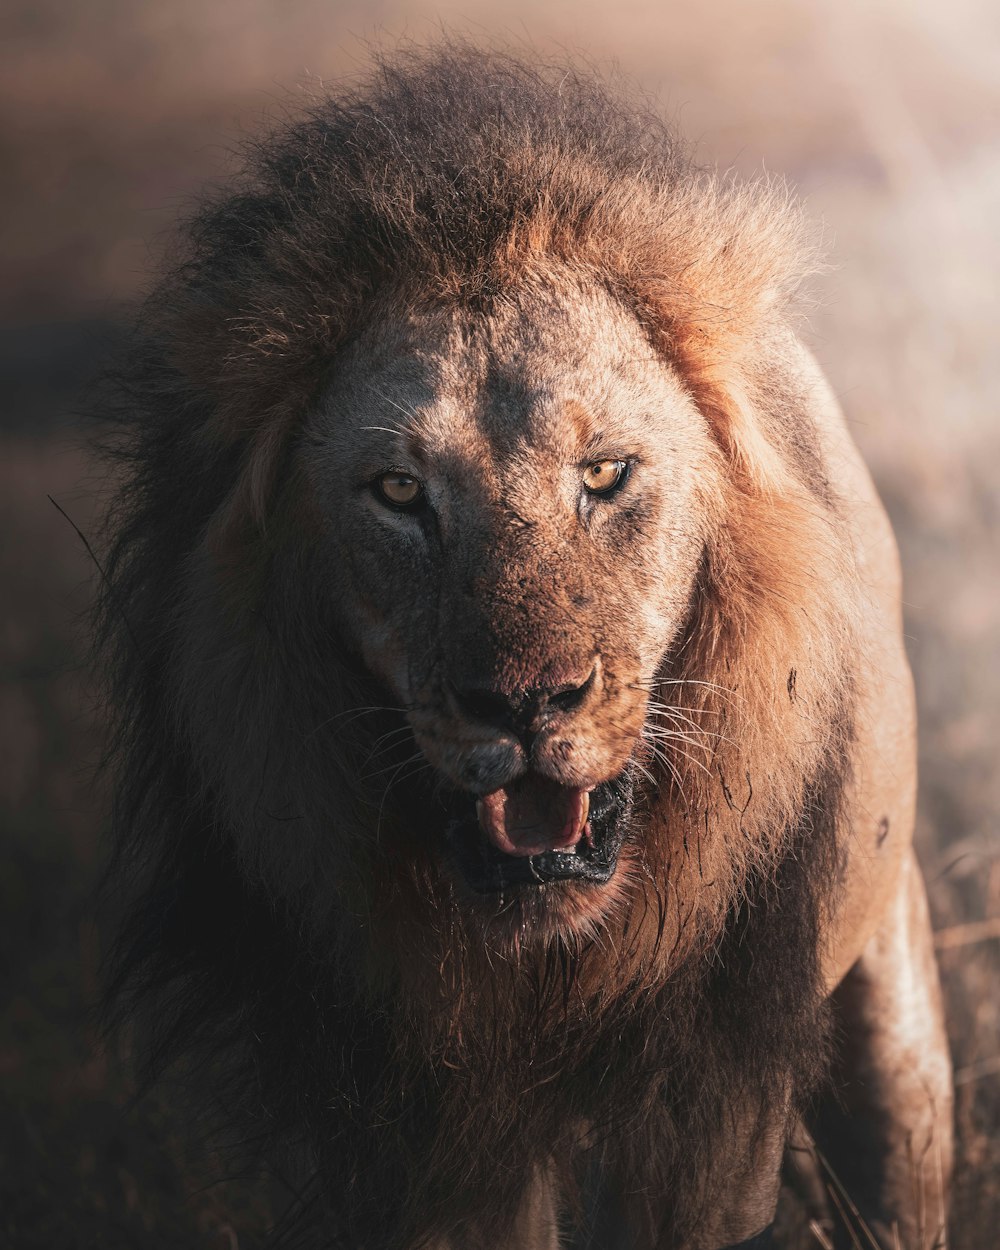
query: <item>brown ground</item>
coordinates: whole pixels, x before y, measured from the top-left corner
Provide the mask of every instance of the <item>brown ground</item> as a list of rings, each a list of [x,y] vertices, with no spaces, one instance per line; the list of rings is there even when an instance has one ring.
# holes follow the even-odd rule
[[[558,0],[498,0],[426,10],[417,0],[384,0],[376,10],[304,0],[12,0],[0,36],[0,151],[8,192],[0,205],[0,394],[0,830],[0,1246],[44,1250],[254,1246],[265,1217],[241,1186],[202,1189],[200,1164],[184,1156],[185,1127],[162,1101],[131,1105],[126,1065],[97,1048],[89,1016],[101,946],[87,908],[100,857],[101,797],[89,778],[98,737],[80,672],[79,618],[92,569],[77,536],[45,497],[51,493],[86,532],[93,526],[93,492],[71,411],[80,386],[112,337],[121,306],[142,287],[162,233],[196,187],[226,170],[229,142],[337,74],[362,72],[373,17],[384,41],[433,35],[435,14],[457,27],[618,61],[660,97],[706,160],[787,176],[826,223],[836,268],[820,281],[809,334],[833,378],[896,523],[907,577],[907,629],[922,711],[920,850],[931,889],[957,1074],[960,1150],[952,1250],[990,1250],[1000,1227],[1000,795],[995,743],[1000,739],[1000,581],[998,577],[1000,356],[994,345],[1000,266],[1000,11],[983,0],[885,0],[863,7],[859,0],[707,0],[703,5],[609,6],[599,15]],[[818,1247],[819,1238],[800,1228],[784,1244]]]

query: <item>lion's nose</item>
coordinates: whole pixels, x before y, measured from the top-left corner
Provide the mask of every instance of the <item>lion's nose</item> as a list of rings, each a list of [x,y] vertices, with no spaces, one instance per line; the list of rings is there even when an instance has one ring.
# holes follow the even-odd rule
[[[512,732],[521,737],[538,732],[547,721],[557,714],[571,712],[581,705],[595,681],[596,665],[583,680],[572,680],[548,687],[524,688],[508,692],[482,687],[450,685],[451,693],[457,706],[464,714],[477,721]]]

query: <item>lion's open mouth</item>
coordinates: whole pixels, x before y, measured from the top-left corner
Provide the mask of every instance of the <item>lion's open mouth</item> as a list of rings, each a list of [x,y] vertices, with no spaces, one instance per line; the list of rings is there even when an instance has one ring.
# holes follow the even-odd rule
[[[450,806],[447,838],[453,857],[469,887],[479,894],[492,894],[513,886],[535,885],[562,880],[575,880],[598,884],[608,881],[615,871],[632,801],[632,782],[627,772],[588,791],[563,786],[531,773],[508,786],[476,800],[473,796],[457,796]]]

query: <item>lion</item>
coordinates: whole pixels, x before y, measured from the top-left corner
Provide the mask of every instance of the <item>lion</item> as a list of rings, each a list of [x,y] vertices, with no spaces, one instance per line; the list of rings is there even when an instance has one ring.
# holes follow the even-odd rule
[[[882,1246],[929,1246],[944,1222],[951,1152],[951,1080],[924,888],[913,853],[915,704],[901,637],[898,560],[889,525],[828,386],[797,332],[796,297],[817,256],[798,207],[780,186],[744,184],[697,168],[656,114],[595,74],[457,46],[385,59],[368,85],[322,101],[253,149],[242,176],[188,224],[182,256],[148,301],[106,416],[120,489],[111,510],[99,632],[116,720],[113,891],[126,902],[108,993],[115,1021],[137,1020],[151,1074],[185,1060],[232,1139],[296,1177],[305,1244],[399,1250],[760,1247],[770,1240],[784,1161],[808,1126],[828,1167]]]

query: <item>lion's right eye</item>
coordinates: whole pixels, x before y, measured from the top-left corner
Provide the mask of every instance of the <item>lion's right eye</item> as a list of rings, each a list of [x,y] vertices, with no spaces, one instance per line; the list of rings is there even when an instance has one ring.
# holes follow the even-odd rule
[[[593,462],[588,465],[583,475],[583,485],[590,495],[609,495],[624,484],[628,474],[628,462],[616,459],[607,459]]]
[[[377,499],[395,508],[411,508],[421,501],[423,494],[423,487],[419,480],[407,474],[399,472],[389,472],[381,475],[372,482],[372,487]]]

